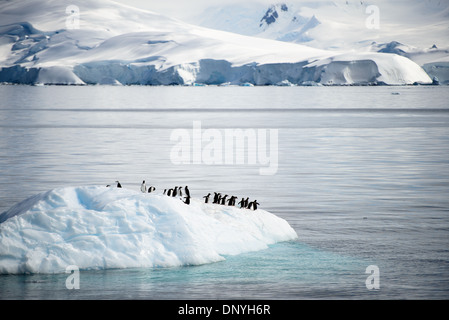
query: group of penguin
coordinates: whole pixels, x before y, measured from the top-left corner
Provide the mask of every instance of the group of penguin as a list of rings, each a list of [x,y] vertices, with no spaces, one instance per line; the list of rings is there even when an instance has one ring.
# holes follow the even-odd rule
[[[212,203],[215,204],[226,205],[226,201],[228,206],[235,206],[236,201],[237,197],[236,196],[232,196],[228,199],[227,200],[228,195],[227,194],[223,196],[222,197],[221,193],[214,192],[214,197]],[[238,202],[241,208],[252,209],[257,210],[257,206],[261,204],[256,200],[249,202],[249,197],[245,198],[242,198],[240,202]],[[209,199],[211,195],[211,193],[207,193],[209,194],[203,197],[204,199],[205,197],[205,203],[209,203]]]
[[[172,197],[180,196],[182,200],[183,193],[182,192],[183,188],[180,186],[176,186],[176,187],[168,189],[169,190],[165,189],[164,190],[163,194]],[[151,186],[147,189],[145,180],[144,179],[141,185],[141,192],[146,193],[150,193],[155,191],[157,189],[153,186]],[[186,204],[190,204],[190,192],[187,185],[186,187],[185,185],[184,192],[186,196],[184,197],[185,201],[182,201]]]
[[[235,206],[236,201],[237,197],[232,195],[229,199],[227,194],[223,196],[222,193],[214,192],[214,197],[212,203],[215,204],[226,205],[231,206]],[[238,203],[242,209],[243,208],[257,210],[258,205],[261,205],[256,200],[249,202],[249,197],[245,198],[247,199],[243,198]],[[183,198],[183,186],[177,186],[169,189],[164,189],[163,194],[172,197],[178,196]],[[153,186],[147,187],[144,179],[141,185],[141,192],[146,193],[152,193],[157,189]],[[187,185],[184,188],[185,199],[184,204],[190,204],[190,192]],[[208,195],[204,196],[205,200],[205,203],[210,203],[210,199],[211,193],[208,193]],[[119,181],[116,181],[117,185],[117,188],[122,188],[122,187]]]
[[[157,189],[153,186],[151,186],[147,188],[146,185],[145,181],[144,179],[141,185],[141,191],[144,193],[148,193],[146,192],[150,193],[155,191]]]

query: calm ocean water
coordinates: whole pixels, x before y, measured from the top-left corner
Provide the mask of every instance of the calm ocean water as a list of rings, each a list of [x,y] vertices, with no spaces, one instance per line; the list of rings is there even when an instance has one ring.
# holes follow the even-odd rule
[[[79,291],[65,288],[66,275],[0,275],[0,299],[449,299],[449,87],[109,87],[105,86],[61,87],[0,86],[0,213],[32,195],[62,186],[105,185],[119,179],[123,186],[139,190],[141,180],[162,189],[178,185],[188,185],[194,198],[215,191],[257,198],[262,207],[287,220],[300,236],[297,241],[276,244],[265,250],[229,257],[224,262],[177,268],[81,271]],[[177,128],[193,133],[195,124],[222,134],[227,129],[278,130],[277,169],[274,175],[259,175],[263,162],[239,164],[174,163],[170,155],[177,142],[169,139]],[[366,285],[366,267],[378,266],[380,289],[369,290]]]

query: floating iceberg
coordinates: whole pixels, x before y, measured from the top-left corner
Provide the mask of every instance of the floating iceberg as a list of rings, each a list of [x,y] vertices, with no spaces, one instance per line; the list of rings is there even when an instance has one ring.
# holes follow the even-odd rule
[[[56,188],[32,197],[17,204],[0,215],[0,274],[35,273],[62,273],[71,265],[77,265],[81,270],[96,269],[146,267],[164,267],[205,264],[224,260],[224,256],[265,249],[272,243],[297,239],[297,234],[286,221],[264,210],[258,209],[257,211],[213,204],[206,204],[193,197],[189,206],[179,199],[155,193],[147,194],[128,189],[93,186]]]

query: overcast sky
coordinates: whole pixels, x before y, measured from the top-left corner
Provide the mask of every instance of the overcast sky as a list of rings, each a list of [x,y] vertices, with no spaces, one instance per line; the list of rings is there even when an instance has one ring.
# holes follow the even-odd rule
[[[193,16],[193,14],[201,12],[208,7],[240,2],[243,0],[114,0],[114,1],[129,5],[134,7],[151,10],[162,14],[181,19]],[[247,2],[255,2],[269,4],[275,3],[278,1],[268,0],[244,0]]]

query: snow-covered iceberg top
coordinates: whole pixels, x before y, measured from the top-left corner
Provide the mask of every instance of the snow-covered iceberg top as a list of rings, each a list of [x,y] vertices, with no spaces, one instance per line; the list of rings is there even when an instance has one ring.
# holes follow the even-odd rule
[[[268,245],[297,238],[297,234],[286,221],[262,209],[252,210],[208,203],[192,198],[189,206],[179,199],[156,193],[147,194],[127,189],[96,186],[81,186],[56,189],[34,196],[17,204],[7,211],[0,214],[0,273],[63,273],[69,265],[75,265],[82,269],[94,269],[148,267],[163,267],[204,264],[224,260],[224,256],[265,249]]]

